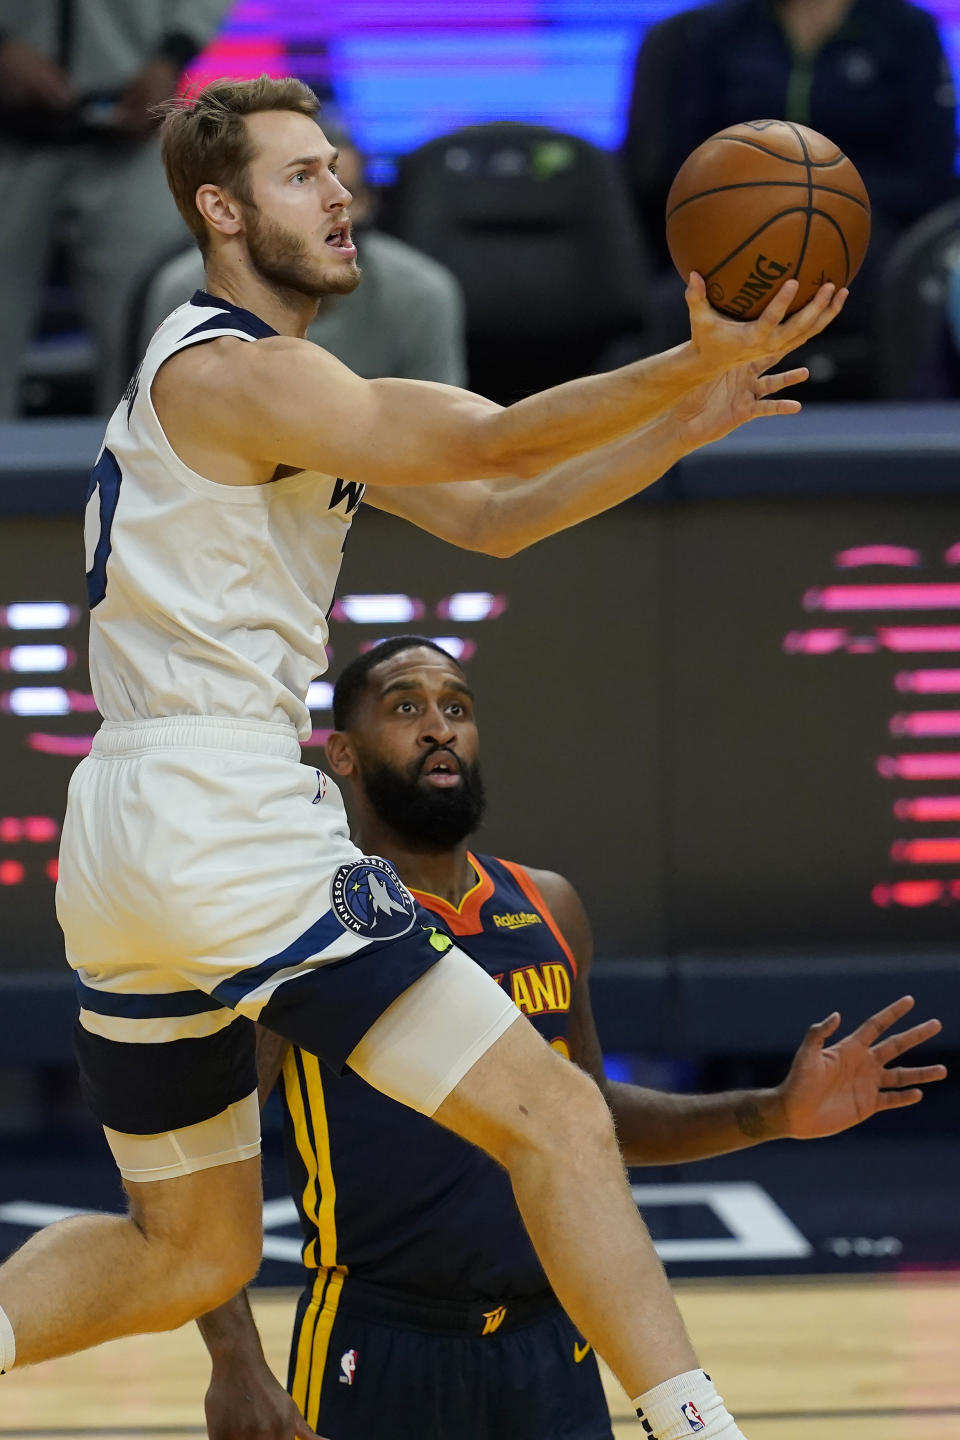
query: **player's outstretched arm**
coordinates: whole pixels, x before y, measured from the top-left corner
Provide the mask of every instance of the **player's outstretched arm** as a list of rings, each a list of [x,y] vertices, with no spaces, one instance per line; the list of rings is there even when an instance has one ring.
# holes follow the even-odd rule
[[[526,479],[480,480],[471,483],[410,487],[368,487],[365,498],[370,503],[460,547],[504,557],[612,507],[648,488],[684,456],[752,419],[797,413],[800,402],[779,397],[780,391],[807,378],[803,368],[772,375],[760,373],[759,366],[747,364],[692,392],[661,418],[639,431]]]
[[[828,285],[798,315],[780,323],[793,292],[787,284],[756,321],[738,325],[720,318],[697,323],[697,340],[608,374],[589,376],[533,395],[505,408],[465,391],[428,382],[360,379],[328,353],[307,342],[280,336],[255,343],[222,339],[174,355],[153,382],[153,397],[167,435],[182,460],[205,475],[212,473],[204,457],[231,456],[248,466],[249,483],[264,483],[279,466],[318,471],[378,486],[406,486],[534,475],[645,426],[701,386],[713,382],[733,365],[762,364],[822,328],[838,305]]]
[[[838,1043],[826,1045],[841,1023],[837,1013],[810,1027],[782,1084],[774,1089],[701,1095],[673,1094],[607,1080],[589,997],[589,973],[592,960],[592,939],[588,917],[574,888],[561,875],[532,873],[577,961],[578,975],[573,990],[570,1023],[571,1058],[596,1080],[612,1112],[624,1162],[629,1165],[677,1164],[712,1157],[778,1138],[816,1139],[856,1126],[878,1112],[917,1104],[923,1097],[922,1086],[941,1080],[948,1073],[943,1065],[905,1066],[893,1062],[942,1031],[941,1021],[933,1018],[891,1035],[889,1031],[913,1009],[914,999],[906,995],[874,1014]]]

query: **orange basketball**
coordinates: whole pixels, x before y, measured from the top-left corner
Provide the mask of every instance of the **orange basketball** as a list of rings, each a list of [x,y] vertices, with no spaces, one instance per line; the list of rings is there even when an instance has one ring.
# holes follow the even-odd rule
[[[777,120],[759,120],[736,125],[710,137],[689,156],[675,178],[668,197],[666,213],[667,239],[671,257],[684,281],[694,269],[704,277],[710,302],[727,317],[747,320],[755,318],[782,282],[795,277],[800,283],[790,313],[804,306],[824,282],[847,286],[861,267],[870,235],[870,200],[856,167],[830,140],[805,126]]]

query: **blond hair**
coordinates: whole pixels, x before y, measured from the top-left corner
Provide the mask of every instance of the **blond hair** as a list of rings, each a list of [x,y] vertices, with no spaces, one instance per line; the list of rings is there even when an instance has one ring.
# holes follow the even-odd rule
[[[164,116],[161,132],[162,155],[168,183],[179,211],[204,255],[209,247],[210,233],[196,205],[196,192],[203,183],[222,186],[243,203],[253,204],[247,169],[256,152],[243,117],[264,111],[289,110],[315,119],[320,105],[315,94],[306,84],[292,77],[275,79],[264,74],[252,81],[218,80],[195,94],[177,98],[162,108]]]

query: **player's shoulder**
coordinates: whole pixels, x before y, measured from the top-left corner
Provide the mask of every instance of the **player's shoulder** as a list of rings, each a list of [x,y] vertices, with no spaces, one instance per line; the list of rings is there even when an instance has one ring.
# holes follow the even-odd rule
[[[584,907],[577,891],[569,879],[555,871],[532,867],[517,861],[502,860],[501,863],[521,872],[528,877],[562,930],[566,919],[578,919],[585,916]]]
[[[253,398],[260,393],[267,378],[278,372],[296,372],[317,348],[305,340],[284,336],[271,336],[252,342],[235,335],[223,335],[176,351],[159,369],[153,383],[154,392],[161,400],[174,401],[182,397],[188,399],[193,407],[198,408],[198,402],[219,403]]]

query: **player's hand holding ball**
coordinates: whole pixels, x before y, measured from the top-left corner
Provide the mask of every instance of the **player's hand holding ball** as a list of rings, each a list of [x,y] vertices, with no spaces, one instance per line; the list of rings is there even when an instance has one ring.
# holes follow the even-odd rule
[[[842,310],[848,286],[862,264],[870,234],[870,203],[857,169],[828,139],[803,126],[765,119],[734,126],[710,138],[689,156],[675,179],[667,200],[667,240],[672,258],[687,286],[692,342],[704,364],[718,372],[732,366],[759,361],[763,369],[821,332]]]

